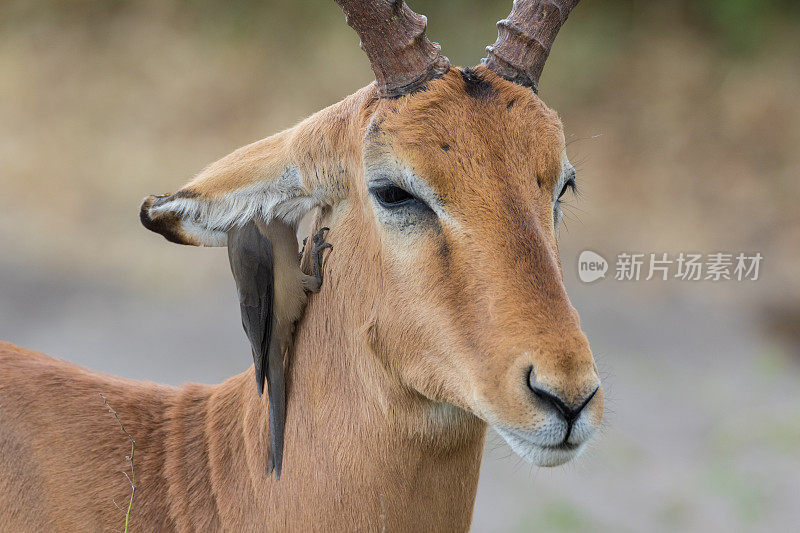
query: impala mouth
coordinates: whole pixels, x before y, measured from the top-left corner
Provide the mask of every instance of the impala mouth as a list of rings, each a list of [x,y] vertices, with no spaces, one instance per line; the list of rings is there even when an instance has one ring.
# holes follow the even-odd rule
[[[533,435],[519,430],[495,426],[496,431],[507,442],[514,452],[527,461],[538,466],[547,467],[559,466],[579,456],[585,447],[586,442],[577,443],[563,442],[555,444],[537,442]]]
[[[575,444],[564,442],[557,445],[545,445],[539,446],[544,449],[557,450],[561,450],[565,451],[576,450],[580,448],[583,444]]]

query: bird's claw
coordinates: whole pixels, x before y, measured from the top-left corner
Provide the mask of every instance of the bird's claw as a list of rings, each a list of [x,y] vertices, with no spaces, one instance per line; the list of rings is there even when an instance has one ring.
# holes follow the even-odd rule
[[[322,255],[325,249],[333,249],[333,245],[325,241],[325,232],[330,230],[328,227],[323,227],[311,238],[314,245],[312,252],[314,276],[321,285],[322,281],[322,273],[321,269]]]
[[[318,231],[312,238],[315,248],[320,246],[325,242],[324,233],[330,230],[328,227],[321,227]]]

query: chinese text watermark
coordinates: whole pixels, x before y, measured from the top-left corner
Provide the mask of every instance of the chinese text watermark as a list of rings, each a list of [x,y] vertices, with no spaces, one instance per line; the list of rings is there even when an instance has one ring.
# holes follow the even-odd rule
[[[666,281],[670,279],[685,281],[756,281],[759,277],[759,271],[763,258],[760,252],[751,253],[739,252],[718,252],[706,254],[681,252],[673,255],[664,252],[652,253],[623,252],[616,255],[613,271],[615,281],[642,281],[657,280]],[[598,253],[585,249],[578,258],[578,273],[581,281],[588,283],[605,278],[609,267],[608,261]]]

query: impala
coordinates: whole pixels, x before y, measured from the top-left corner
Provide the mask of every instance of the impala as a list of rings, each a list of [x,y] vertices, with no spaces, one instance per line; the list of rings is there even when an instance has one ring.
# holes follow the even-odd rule
[[[377,81],[285,131],[239,149],[211,165],[174,194],[148,197],[140,209],[143,225],[176,243],[225,247],[230,232],[253,221],[287,226],[294,232],[302,218],[311,219],[311,232],[329,226],[322,289],[309,297],[285,362],[286,411],[282,475],[272,476],[268,398],[255,392],[253,368],[214,386],[190,384],[177,388],[111,377],[8,344],[0,345],[0,527],[5,531],[75,531],[119,529],[122,517],[111,501],[126,502],[130,488],[120,474],[131,445],[97,395],[102,392],[136,442],[136,495],[131,518],[132,528],[143,531],[370,530],[466,530],[470,525],[486,429],[491,424],[519,455],[540,466],[560,465],[578,455],[602,422],[603,395],[593,357],[563,284],[557,241],[561,197],[574,187],[575,173],[566,156],[562,123],[537,95],[538,79],[552,42],[577,0],[517,0],[480,66],[456,69],[425,36],[426,20],[399,0],[336,0],[359,35]]]

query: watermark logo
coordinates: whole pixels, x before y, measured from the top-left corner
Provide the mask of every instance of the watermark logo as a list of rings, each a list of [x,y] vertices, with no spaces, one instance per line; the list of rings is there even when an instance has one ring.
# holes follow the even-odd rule
[[[763,257],[760,252],[747,253],[718,252],[707,254],[681,252],[671,256],[667,253],[651,253],[623,252],[616,255],[613,279],[617,281],[648,281],[654,279],[661,281],[672,279],[683,281],[758,281],[759,271]],[[608,262],[596,252],[585,250],[579,255],[578,264],[579,279],[587,284],[604,278],[609,266]]]
[[[597,253],[590,250],[584,250],[580,255],[578,261],[578,274],[581,281],[585,283],[590,283],[604,278],[609,266],[605,258]]]

